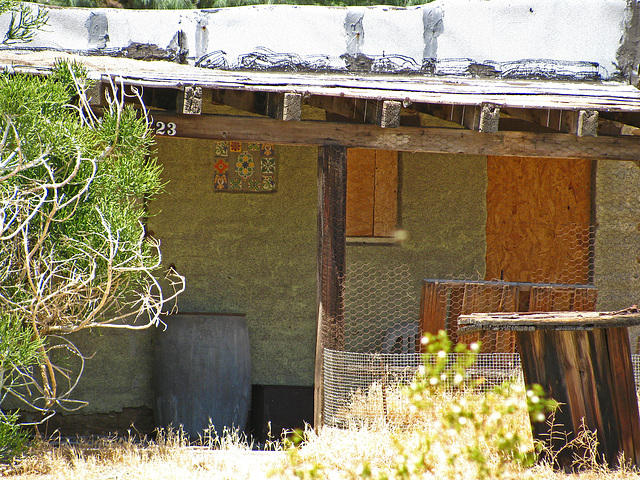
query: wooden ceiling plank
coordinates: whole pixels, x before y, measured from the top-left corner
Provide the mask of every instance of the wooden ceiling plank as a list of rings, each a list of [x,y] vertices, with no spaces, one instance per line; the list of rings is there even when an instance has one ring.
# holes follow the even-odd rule
[[[553,129],[562,133],[576,133],[577,129],[579,113],[575,111],[555,109],[543,109],[535,108],[531,109],[517,108],[503,108],[502,111],[509,116],[529,122],[538,124],[544,127]]]
[[[400,124],[400,117],[402,109],[402,102],[390,100],[370,100],[337,96],[314,95],[307,98],[306,103],[311,106],[346,117],[353,121],[377,125],[383,128],[397,128]]]
[[[628,125],[632,127],[640,128],[640,112],[620,112],[604,111],[600,111],[599,116],[602,119],[614,121],[623,124]]]
[[[616,137],[580,137],[568,134],[516,132],[499,131],[490,135],[463,129],[412,127],[401,126],[392,130],[364,124],[310,121],[284,122],[257,117],[240,117],[216,115],[178,115],[160,111],[152,113],[154,126],[172,124],[171,130],[177,137],[253,141],[300,145],[331,145],[404,151],[510,156],[521,156],[555,158],[583,158],[599,160],[606,159],[636,161],[640,160],[640,136],[628,135]]]
[[[211,101],[251,113],[257,114],[278,120],[293,121],[297,121],[301,119],[302,99],[302,94],[286,92],[263,92],[225,89],[219,90],[215,89],[211,91]]]

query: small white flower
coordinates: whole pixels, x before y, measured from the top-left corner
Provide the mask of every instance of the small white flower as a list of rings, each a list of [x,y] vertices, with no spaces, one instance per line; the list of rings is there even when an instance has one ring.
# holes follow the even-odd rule
[[[437,377],[431,377],[429,381],[429,382],[431,385],[435,385],[439,383],[439,381]]]
[[[468,423],[468,419],[465,417],[462,416],[458,418],[458,422],[462,425],[466,425]]]
[[[420,341],[422,345],[427,345],[429,342],[429,338],[425,336],[423,336]]]
[[[493,412],[489,417],[491,421],[496,421],[500,420],[502,416],[500,412]]]
[[[453,381],[455,385],[459,385],[463,380],[463,376],[459,373],[454,376]]]
[[[477,352],[479,349],[479,345],[475,342],[471,344],[470,347],[469,347],[472,352]]]
[[[438,355],[439,358],[443,358],[446,357],[446,352],[444,350],[440,350],[437,355]]]

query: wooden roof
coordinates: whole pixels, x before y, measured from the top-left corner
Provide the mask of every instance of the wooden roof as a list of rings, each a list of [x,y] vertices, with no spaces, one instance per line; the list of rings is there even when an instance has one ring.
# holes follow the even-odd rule
[[[541,80],[509,80],[485,78],[417,75],[362,75],[354,74],[260,71],[227,71],[202,68],[165,61],[146,61],[100,56],[80,56],[58,52],[0,49],[0,67],[13,72],[46,73],[57,58],[80,60],[88,67],[92,78],[101,80],[102,87],[109,88],[110,83],[144,87],[146,105],[158,111],[154,114],[157,121],[178,126],[171,131],[177,136],[219,139],[261,139],[279,143],[314,145],[338,144],[343,146],[432,152],[630,160],[640,160],[640,106],[640,90],[629,84],[613,82],[568,82]],[[267,117],[240,120],[236,117],[200,115],[204,90],[207,100]],[[423,127],[404,124],[408,112],[427,114],[448,122],[445,127]],[[305,104],[325,110],[332,122],[300,121],[300,109]]]
[[[70,55],[58,52],[30,52],[11,50],[0,50],[0,67],[14,71],[37,72],[48,69],[56,58],[73,58],[79,60],[90,68],[94,77],[110,77],[127,84],[161,88],[182,88],[186,85],[212,89],[226,89],[247,91],[296,93],[304,95],[336,96],[372,100],[396,100],[408,105],[415,103],[464,105],[498,104],[502,107],[522,108],[640,112],[640,90],[628,84],[615,82],[569,82],[542,80],[503,80],[463,76],[391,75],[368,75],[328,73],[254,71],[229,71],[201,68],[164,61],[146,61],[107,57]]]

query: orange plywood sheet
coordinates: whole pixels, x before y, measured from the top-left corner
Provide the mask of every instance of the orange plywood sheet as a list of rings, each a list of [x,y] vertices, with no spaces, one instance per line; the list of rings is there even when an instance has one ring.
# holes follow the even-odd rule
[[[396,228],[397,220],[398,157],[398,152],[386,150],[375,150],[375,197],[374,220],[373,235],[381,237],[392,236]]]
[[[375,181],[375,173],[376,157],[375,150],[361,149],[348,149],[347,162],[347,189],[346,208],[347,212],[346,221],[346,236],[373,236]]]
[[[486,232],[487,244],[485,279],[502,279],[506,281],[560,283],[569,284],[589,282],[589,231],[591,211],[591,164],[589,160],[506,157],[489,156],[487,162],[487,217]]]

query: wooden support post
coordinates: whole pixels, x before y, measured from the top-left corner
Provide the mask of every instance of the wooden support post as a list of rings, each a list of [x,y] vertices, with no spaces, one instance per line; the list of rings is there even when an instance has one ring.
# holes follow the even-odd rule
[[[318,148],[318,240],[317,263],[317,326],[314,399],[314,426],[317,430],[323,424],[324,390],[323,379],[324,349],[344,350],[344,291],[346,234],[345,229],[346,207],[346,196],[347,148],[340,146],[323,146]]]
[[[183,90],[178,93],[176,109],[178,113],[194,115],[199,115],[202,111],[202,87],[198,86],[185,86]]]
[[[97,82],[87,89],[85,92],[86,97],[89,103],[89,105],[97,107],[98,106],[103,106],[106,104],[105,97],[105,90],[104,86],[101,81],[97,81]]]

